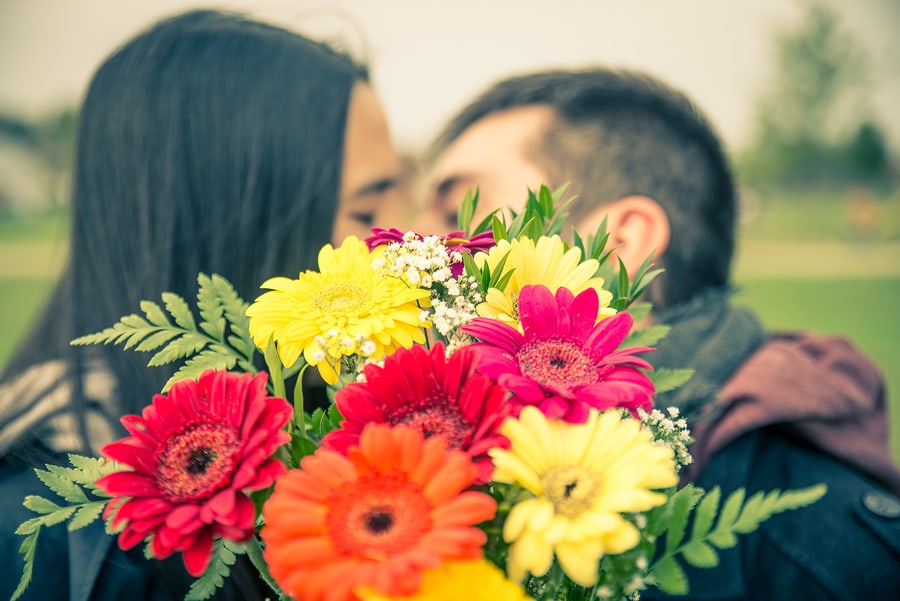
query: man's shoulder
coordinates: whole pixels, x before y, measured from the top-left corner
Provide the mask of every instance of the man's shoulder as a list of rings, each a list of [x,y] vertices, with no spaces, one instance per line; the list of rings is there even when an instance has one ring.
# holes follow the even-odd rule
[[[758,532],[747,537],[742,546],[744,579],[754,587],[758,598],[780,598],[788,591],[797,591],[797,598],[814,598],[812,591],[837,598],[858,598],[862,594],[877,597],[900,589],[900,500],[864,474],[829,455],[808,446],[776,427],[769,427],[746,435],[717,453],[697,483],[704,487],[721,486],[724,493],[744,486],[748,492],[796,489],[822,483],[829,487],[825,496],[812,505],[775,516],[763,524]]]

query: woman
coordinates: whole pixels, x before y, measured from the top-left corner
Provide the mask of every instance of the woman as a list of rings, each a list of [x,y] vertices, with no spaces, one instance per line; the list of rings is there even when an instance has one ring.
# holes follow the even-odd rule
[[[3,491],[0,598],[9,598],[19,578],[22,566],[14,528],[31,514],[20,506],[25,495],[42,493],[32,468],[43,462],[60,462],[67,450],[95,454],[101,445],[124,434],[117,417],[141,411],[170,374],[146,367],[147,356],[110,347],[71,347],[70,339],[105,328],[166,290],[191,300],[197,293],[197,273],[219,273],[229,280],[243,298],[254,299],[264,279],[314,267],[319,247],[350,234],[367,235],[374,214],[391,193],[398,168],[382,110],[367,83],[365,70],[334,50],[285,30],[224,13],[200,10],[161,22],[117,50],[96,72],[82,107],[74,168],[69,262],[40,320],[0,377],[0,483]],[[36,577],[26,592],[25,599],[181,599],[189,582],[180,561],[146,562],[140,549],[122,553],[96,521],[93,527],[68,534],[61,525],[42,532],[35,560],[39,574],[54,569],[54,577]],[[220,598],[262,599],[268,593],[252,569],[238,563]]]

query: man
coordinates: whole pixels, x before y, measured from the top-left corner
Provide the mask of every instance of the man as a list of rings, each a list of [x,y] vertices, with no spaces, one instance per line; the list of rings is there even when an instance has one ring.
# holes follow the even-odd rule
[[[596,69],[575,72],[552,71],[513,78],[496,84],[457,115],[435,141],[428,157],[432,179],[429,210],[449,227],[466,190],[480,187],[479,217],[500,206],[523,204],[526,188],[567,183],[577,197],[570,214],[581,233],[594,230],[605,214],[617,254],[631,273],[650,254],[667,272],[648,290],[656,321],[673,326],[650,359],[656,367],[691,367],[697,370],[689,384],[658,399],[660,406],[677,405],[688,418],[697,442],[692,447],[695,461],[684,477],[705,488],[722,487],[723,496],[742,486],[748,491],[797,488],[824,482],[829,494],[811,507],[774,517],[753,534],[741,538],[737,548],[722,551],[716,569],[689,572],[692,599],[839,599],[894,598],[900,586],[900,475],[888,452],[883,383],[879,371],[846,340],[798,334],[770,336],[750,312],[729,303],[730,269],[735,242],[736,192],[728,161],[713,128],[686,97],[644,74]],[[646,591],[644,599],[665,598],[657,591]]]

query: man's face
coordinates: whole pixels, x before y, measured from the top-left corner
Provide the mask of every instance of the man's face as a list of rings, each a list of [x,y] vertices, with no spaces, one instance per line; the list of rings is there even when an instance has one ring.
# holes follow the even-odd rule
[[[426,211],[415,229],[423,233],[440,233],[456,229],[457,210],[469,190],[479,189],[479,204],[473,220],[474,226],[495,209],[507,207],[520,210],[524,207],[528,188],[536,190],[543,184],[549,185],[547,173],[530,158],[532,149],[539,141],[553,117],[552,109],[546,106],[536,105],[507,110],[489,115],[476,122],[467,129],[438,156],[428,176]]]

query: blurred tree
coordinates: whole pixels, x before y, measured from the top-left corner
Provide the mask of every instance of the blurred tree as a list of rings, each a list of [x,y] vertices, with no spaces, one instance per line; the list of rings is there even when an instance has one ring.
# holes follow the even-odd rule
[[[813,184],[839,181],[875,184],[886,181],[889,174],[889,158],[883,136],[867,103],[867,93],[870,88],[870,61],[858,41],[842,27],[839,17],[830,9],[815,1],[807,4],[803,22],[795,29],[782,32],[775,37],[775,69],[773,81],[757,103],[755,134],[749,147],[738,156],[738,171],[749,184]]]
[[[78,118],[76,109],[66,107],[39,119],[27,119],[17,115],[0,111],[0,160],[6,167],[2,172],[8,174],[10,169],[16,170],[24,162],[28,164],[33,172],[29,176],[40,180],[39,190],[36,195],[17,189],[15,182],[5,181],[0,183],[0,194],[5,200],[0,212],[16,212],[10,207],[41,209],[65,204],[68,195]]]

